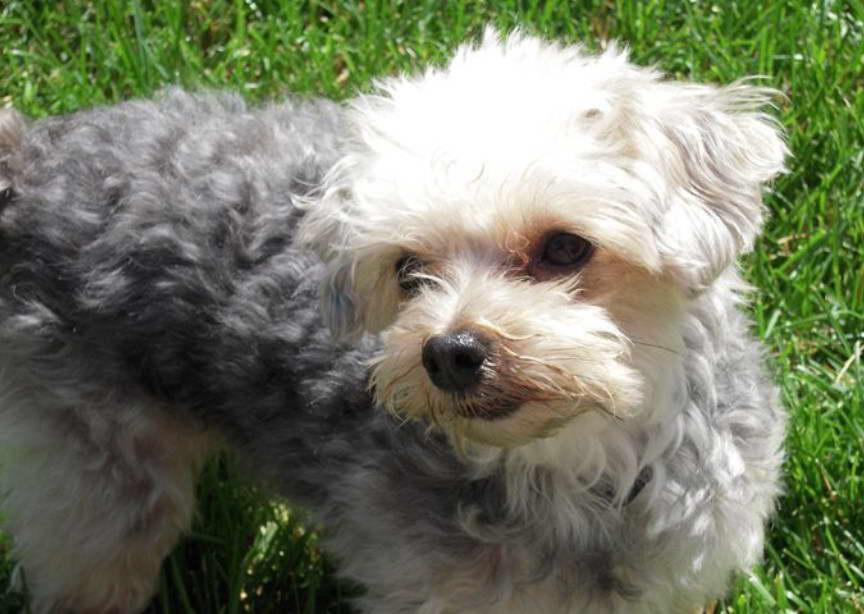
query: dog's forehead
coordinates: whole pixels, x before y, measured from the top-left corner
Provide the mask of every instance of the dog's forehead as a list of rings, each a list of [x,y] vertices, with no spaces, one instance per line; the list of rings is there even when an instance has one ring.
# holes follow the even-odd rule
[[[613,50],[599,56],[586,55],[581,49],[538,45],[534,41],[517,39],[503,45],[485,40],[481,47],[464,49],[445,69],[432,70],[413,78],[400,78],[381,84],[382,95],[359,100],[355,106],[365,171],[353,188],[369,219],[380,220],[372,235],[391,234],[392,243],[417,246],[417,251],[440,253],[468,245],[511,246],[556,230],[579,233],[632,259],[656,266],[649,243],[659,212],[657,195],[631,172],[636,159],[621,132],[627,130],[632,94],[656,82],[655,72],[630,66],[625,55]]]
[[[390,242],[418,253],[442,255],[470,247],[510,251],[523,250],[551,232],[560,231],[582,235],[630,260],[647,263],[653,268],[656,255],[650,255],[652,228],[659,215],[659,201],[642,182],[635,181],[624,164],[613,156],[581,155],[571,149],[565,152],[550,151],[531,161],[520,160],[518,151],[510,155],[469,155],[457,148],[446,152],[437,151],[426,156],[387,156],[380,161],[381,168],[365,177],[362,186],[368,215],[382,218],[373,226],[375,235],[391,234]]]
[[[537,249],[539,244],[553,232],[566,232],[580,235],[628,260],[652,269],[657,267],[655,247],[652,241],[651,215],[631,200],[633,195],[611,182],[604,185],[563,181],[541,174],[533,179],[524,175],[514,180],[467,186],[459,192],[450,186],[419,195],[405,195],[388,209],[388,226],[393,234],[387,242],[400,246],[401,250],[419,254],[426,260],[440,260],[456,254],[490,252],[523,255]]]

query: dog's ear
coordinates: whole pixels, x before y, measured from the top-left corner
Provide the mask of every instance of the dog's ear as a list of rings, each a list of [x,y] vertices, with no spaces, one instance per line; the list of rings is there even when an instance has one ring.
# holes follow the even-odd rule
[[[664,173],[668,208],[656,230],[658,244],[671,273],[692,293],[697,293],[706,287],[742,253],[750,249],[761,228],[764,216],[762,193],[766,183],[784,170],[784,159],[788,152],[776,121],[762,111],[776,92],[740,82],[724,88],[664,83],[656,84],[658,96],[648,102],[649,119],[641,150],[653,155],[652,166]]]
[[[337,339],[346,340],[356,339],[363,330],[363,308],[355,288],[355,262],[348,254],[349,233],[351,221],[346,208],[350,206],[346,188],[334,185],[336,181],[330,177],[320,192],[306,199],[303,204],[306,211],[298,232],[298,241],[301,246],[313,249],[322,259],[327,267],[320,285],[322,315],[326,324]]]
[[[363,331],[362,305],[354,288],[351,262],[337,262],[329,262],[326,276],[321,285],[321,300],[322,314],[325,322],[335,338],[347,341],[356,340]]]
[[[385,242],[380,242],[376,226],[380,221],[366,219],[351,190],[352,177],[346,168],[335,168],[317,196],[308,197],[304,202],[305,214],[298,231],[299,244],[314,250],[326,264],[326,272],[320,286],[322,312],[325,323],[338,340],[355,341],[363,332],[379,332],[392,321],[400,298],[393,264],[398,258],[398,253],[388,250]]]

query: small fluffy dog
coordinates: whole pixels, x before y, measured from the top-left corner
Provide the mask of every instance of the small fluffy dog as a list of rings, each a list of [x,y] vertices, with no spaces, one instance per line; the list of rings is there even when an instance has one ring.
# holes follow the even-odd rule
[[[253,462],[274,487],[322,523],[342,573],[368,587],[359,604],[374,614],[656,613],[691,612],[725,593],[731,574],[755,563],[778,490],[785,414],[763,369],[761,349],[748,335],[735,259],[751,245],[762,223],[762,186],[782,170],[786,149],[772,120],[760,111],[770,93],[742,83],[724,88],[665,82],[655,70],[634,67],[614,47],[597,57],[514,32],[503,40],[489,31],[479,45],[463,47],[446,67],[381,83],[377,94],[356,98],[347,117],[327,103],[293,103],[252,111],[233,99],[171,94],[157,103],[132,103],[30,125],[7,113],[0,128],[3,204],[0,214],[0,392],[6,516],[38,612],[136,612],[146,604],[160,561],[190,518],[196,469],[217,440],[225,440]],[[345,341],[333,342],[325,322]]]

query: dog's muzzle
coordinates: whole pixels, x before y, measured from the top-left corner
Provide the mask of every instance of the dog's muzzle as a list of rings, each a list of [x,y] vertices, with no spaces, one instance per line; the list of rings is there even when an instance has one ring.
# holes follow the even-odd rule
[[[484,366],[488,362],[490,353],[490,343],[484,336],[469,330],[458,330],[450,333],[434,335],[428,338],[422,347],[422,363],[432,383],[441,390],[452,392],[465,392],[477,385],[483,378]]]

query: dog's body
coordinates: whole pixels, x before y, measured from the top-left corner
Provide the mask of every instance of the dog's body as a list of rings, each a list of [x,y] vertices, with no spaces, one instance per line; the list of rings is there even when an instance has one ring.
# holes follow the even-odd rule
[[[326,545],[343,574],[367,586],[363,610],[379,614],[688,612],[725,593],[731,573],[757,561],[778,485],[784,417],[742,314],[733,257],[748,247],[761,222],[760,189],[782,166],[784,147],[764,117],[753,111],[759,92],[666,85],[612,51],[597,60],[516,34],[502,44],[489,35],[478,49],[465,49],[447,69],[384,85],[384,97],[360,97],[349,129],[336,108],[322,103],[248,112],[238,102],[173,94],[158,104],[137,103],[24,126],[11,115],[0,129],[0,178],[7,183],[0,220],[3,488],[9,491],[5,512],[38,611],[132,612],[144,606],[160,561],[190,517],[195,469],[219,438],[240,449],[280,492],[308,509],[327,529]],[[328,264],[293,243],[297,204],[339,157],[300,232]],[[340,332],[385,329],[381,342],[368,336],[347,350],[328,338],[314,290],[324,280],[325,319]],[[367,390],[369,360],[377,402],[417,418],[408,421],[377,408]]]
[[[37,611],[135,612],[148,602],[161,562],[191,518],[197,468],[225,432],[244,420],[266,430],[269,416],[292,405],[299,377],[323,377],[334,350],[317,318],[315,260],[290,248],[298,215],[295,199],[319,183],[324,170],[336,159],[342,113],[334,103],[292,102],[250,110],[234,95],[190,95],[172,90],[155,101],[133,102],[36,122],[29,126],[9,111],[2,120],[0,154],[3,199],[0,226],[0,435],[3,453],[2,491],[6,492],[5,515]]]

